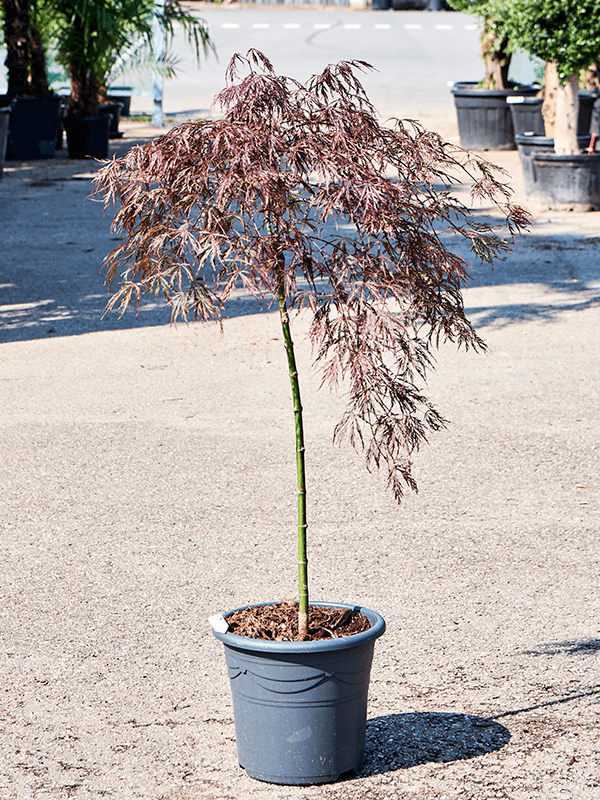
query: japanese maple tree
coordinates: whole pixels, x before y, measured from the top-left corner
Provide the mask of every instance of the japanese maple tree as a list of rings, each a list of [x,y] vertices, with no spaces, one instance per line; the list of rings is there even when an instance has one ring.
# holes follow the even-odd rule
[[[113,225],[123,241],[107,258],[108,279],[120,284],[108,307],[124,309],[148,293],[161,293],[175,316],[219,320],[236,287],[241,285],[261,301],[274,302],[279,310],[290,375],[295,420],[298,488],[299,638],[306,638],[308,626],[307,513],[302,406],[290,324],[291,315],[303,310],[310,315],[310,337],[323,384],[347,389],[348,405],[334,432],[335,441],[347,436],[356,447],[364,448],[368,469],[384,466],[393,495],[400,501],[405,487],[417,489],[411,470],[411,454],[446,422],[419,388],[432,361],[431,346],[446,340],[479,350],[485,346],[465,315],[461,292],[468,274],[466,261],[445,246],[448,232],[469,243],[474,257],[488,262],[510,249],[512,237],[528,222],[523,210],[510,204],[510,193],[493,166],[414,124],[397,120],[382,126],[355,73],[370,66],[358,60],[331,65],[304,85],[277,74],[264,54],[254,50],[232,59],[227,72],[227,87],[216,97],[223,110],[222,119],[187,123],[105,165],[95,181],[107,204],[118,205]],[[472,183],[472,197],[490,201],[504,212],[507,236],[502,236],[478,220],[451,192],[435,188],[443,183],[449,190],[460,172]]]

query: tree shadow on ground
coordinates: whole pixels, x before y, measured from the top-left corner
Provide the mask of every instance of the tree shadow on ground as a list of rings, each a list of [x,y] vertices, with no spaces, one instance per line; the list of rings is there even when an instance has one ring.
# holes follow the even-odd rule
[[[557,642],[552,642],[540,645],[534,649],[525,651],[527,655],[556,655],[562,653],[572,655],[585,654],[593,654],[600,651],[600,639],[596,638],[588,638],[590,639],[569,640]]]
[[[600,293],[583,300],[576,302],[569,302],[552,304],[534,303],[521,303],[506,305],[496,305],[484,307],[470,306],[466,307],[466,314],[478,329],[489,327],[499,328],[518,323],[533,321],[539,321],[550,322],[556,320],[565,312],[583,311],[600,306]]]
[[[71,162],[63,155],[55,163],[13,162],[14,172],[5,175],[0,193],[0,218],[4,226],[3,251],[0,267],[0,343],[169,324],[171,314],[158,297],[142,303],[139,315],[130,310],[121,318],[115,313],[103,315],[110,294],[101,267],[103,259],[119,240],[110,230],[111,210],[105,214],[101,204],[86,200],[92,188],[90,177],[100,165],[92,161]],[[512,287],[509,292],[503,291],[488,304],[488,294],[466,296],[467,314],[478,328],[499,327],[535,320],[552,322],[565,312],[581,311],[600,306],[599,266],[600,262],[600,241],[598,237],[528,234],[518,240],[513,254],[493,269],[487,265],[474,265],[468,286],[474,289],[493,286]],[[251,296],[238,292],[226,310],[226,316],[233,317],[275,310],[267,304],[261,307]],[[111,154],[122,156],[132,146],[144,140],[126,139],[111,146]],[[468,245],[464,244],[451,247],[471,262]]]
[[[511,735],[508,729],[494,720],[471,715],[448,713],[407,713],[387,715],[375,718],[368,722],[367,729],[365,762],[360,770],[361,777],[409,768],[425,763],[442,763],[469,759],[501,749],[510,741]]]
[[[387,715],[370,719],[367,724],[365,761],[359,771],[348,773],[344,778],[349,779],[391,772],[429,763],[445,763],[469,759],[500,750],[508,744],[512,734],[499,720],[600,695],[600,686],[591,686],[582,691],[550,700],[506,711],[487,717],[450,713],[429,713],[417,712]],[[538,650],[528,652],[533,654],[595,652],[600,651],[600,640],[592,639],[569,642],[553,643]]]

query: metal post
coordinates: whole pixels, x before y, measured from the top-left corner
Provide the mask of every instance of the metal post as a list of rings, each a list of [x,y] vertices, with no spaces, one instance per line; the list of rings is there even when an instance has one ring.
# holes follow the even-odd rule
[[[159,16],[164,13],[165,0],[155,0],[155,13],[153,23],[153,41],[156,61],[161,70],[165,55],[165,32]],[[164,81],[162,72],[157,69],[154,76],[153,91],[153,108],[152,123],[154,127],[163,127],[163,85]]]

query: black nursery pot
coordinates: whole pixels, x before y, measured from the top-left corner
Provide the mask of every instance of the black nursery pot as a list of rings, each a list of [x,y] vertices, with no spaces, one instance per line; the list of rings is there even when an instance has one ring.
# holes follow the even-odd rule
[[[545,126],[542,111],[543,98],[539,97],[526,97],[522,95],[518,95],[506,99],[510,109],[515,137],[527,134],[534,134],[540,137],[544,135]]]
[[[109,89],[107,97],[109,103],[120,103],[122,106],[121,116],[126,117],[130,116],[130,110],[131,98],[133,90],[133,87],[129,86],[114,86]]]
[[[534,162],[534,155],[543,153],[550,154],[554,153],[554,138],[528,133],[515,135],[515,140],[519,151],[523,174],[525,192],[528,196],[533,194],[537,189],[537,173],[536,166]],[[578,136],[578,143],[581,150],[585,149],[589,144],[591,136],[589,134]]]
[[[99,113],[102,115],[111,115],[111,123],[109,129],[109,138],[119,138],[123,135],[119,131],[119,124],[122,113],[123,105],[119,102],[111,102],[107,103],[100,104]]]
[[[552,153],[534,153],[533,158],[536,180],[536,199],[550,209],[576,211],[591,211],[600,209],[600,154],[560,155]]]
[[[233,701],[238,758],[240,764],[252,778],[277,784],[304,785],[334,782],[341,774],[360,767],[364,757],[368,687],[375,640],[385,632],[385,622],[380,615],[365,608],[335,603],[314,605],[358,610],[369,619],[371,629],[346,637],[310,642],[283,642],[260,640],[212,630],[215,636],[224,643]]]
[[[103,159],[108,158],[109,140],[109,132],[111,121],[111,115],[92,117],[69,117],[64,120],[64,126],[66,131],[69,154],[70,159],[82,159],[88,157]]]
[[[2,176],[5,160],[6,147],[7,143],[8,135],[10,112],[10,108],[6,107],[4,108],[0,108],[0,179]]]
[[[520,85],[513,89],[495,90],[486,90],[478,88],[478,84],[474,82],[457,82],[451,89],[455,101],[461,146],[466,149],[483,151],[490,150],[516,150],[511,112],[507,99],[512,96],[534,96],[538,91],[537,87]]]
[[[42,95],[33,97],[20,97],[12,99],[6,154],[6,160],[36,160],[52,158],[55,154],[59,116],[59,109],[61,98],[57,95]]]
[[[523,95],[517,95],[507,99],[510,109],[515,135],[534,134],[542,137],[545,127],[542,113],[543,97],[527,97]],[[584,135],[590,132],[595,99],[595,95],[588,91],[580,91],[579,96],[578,135]]]

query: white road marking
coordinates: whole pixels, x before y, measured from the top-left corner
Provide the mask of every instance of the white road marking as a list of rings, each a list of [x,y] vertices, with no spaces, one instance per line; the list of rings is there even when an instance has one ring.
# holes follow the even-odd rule
[[[221,29],[238,29],[241,27],[240,23],[235,22],[221,23]],[[302,27],[300,23],[284,23],[281,28],[289,30],[296,30]],[[376,23],[373,27],[378,30],[390,30],[395,26],[387,23]],[[323,30],[332,28],[332,23],[315,23],[312,27],[317,30]],[[404,24],[404,30],[422,30],[424,25],[415,23],[413,24]],[[349,30],[358,30],[362,28],[362,25],[358,23],[343,24],[343,28]],[[251,27],[254,29],[270,29],[271,23],[253,23]],[[433,26],[436,30],[453,30],[453,25],[445,24],[437,24]],[[480,25],[472,24],[464,25],[464,30],[478,30]]]

